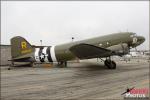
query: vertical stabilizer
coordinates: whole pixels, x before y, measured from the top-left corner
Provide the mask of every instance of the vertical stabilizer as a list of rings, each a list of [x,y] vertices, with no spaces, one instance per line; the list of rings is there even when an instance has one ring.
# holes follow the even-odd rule
[[[22,37],[18,36],[14,37],[11,39],[11,53],[12,59],[16,59],[21,57],[25,57],[23,58],[27,57],[31,57],[32,51],[33,53],[33,49],[31,45],[31,44]]]

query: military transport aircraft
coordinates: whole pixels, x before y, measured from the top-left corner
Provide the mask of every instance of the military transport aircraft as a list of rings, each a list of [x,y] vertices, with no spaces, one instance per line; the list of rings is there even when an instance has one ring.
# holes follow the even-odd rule
[[[105,59],[104,63],[108,68],[109,69],[116,69],[116,64],[115,62],[111,60],[111,56],[115,55],[122,56],[126,54],[128,54],[130,49],[135,47],[139,45],[145,41],[145,38],[141,36],[137,36],[136,33],[130,32],[123,32],[119,33],[116,33],[98,37],[93,38],[79,41],[62,44],[54,46],[34,46],[32,45],[22,37],[18,36],[12,38],[11,41],[11,53],[12,57],[11,61],[14,62],[28,62],[33,63],[38,62],[42,63],[53,62],[58,62],[59,65],[62,65],[67,66],[67,61],[73,60],[78,58],[79,59],[83,59],[102,58],[106,58],[106,61]]]

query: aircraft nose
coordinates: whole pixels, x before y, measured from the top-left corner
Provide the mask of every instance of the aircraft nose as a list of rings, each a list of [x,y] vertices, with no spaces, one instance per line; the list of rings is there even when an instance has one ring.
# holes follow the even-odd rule
[[[144,42],[145,40],[146,39],[142,36],[137,36],[138,41],[140,44]]]
[[[145,37],[141,36],[134,35],[133,37],[132,35],[132,41],[133,39],[132,43],[132,47],[135,47],[141,44],[145,41]]]

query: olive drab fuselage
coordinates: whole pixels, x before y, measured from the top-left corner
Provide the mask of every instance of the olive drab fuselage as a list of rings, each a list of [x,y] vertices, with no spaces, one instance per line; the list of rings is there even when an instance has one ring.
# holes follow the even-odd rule
[[[76,55],[73,54],[70,50],[71,47],[78,44],[84,43],[92,45],[103,48],[111,50],[116,50],[121,48],[116,48],[121,46],[121,44],[128,44],[126,45],[134,47],[136,46],[140,44],[140,43],[138,44],[137,40],[138,39],[133,36],[135,34],[131,32],[123,32],[125,33],[120,33],[112,34],[104,36],[97,37],[95,38],[89,39],[78,41],[68,43],[52,46],[47,46],[40,48],[35,48],[33,52],[33,56],[36,62],[57,62],[73,60],[77,58]],[[87,51],[89,50],[85,51],[85,52],[89,52]],[[142,42],[144,41],[139,41]],[[110,56],[112,55],[107,55]]]

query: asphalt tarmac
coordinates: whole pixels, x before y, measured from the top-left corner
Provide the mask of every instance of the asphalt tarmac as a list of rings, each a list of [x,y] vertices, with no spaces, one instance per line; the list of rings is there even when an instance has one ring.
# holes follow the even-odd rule
[[[122,93],[126,91],[127,88],[131,88],[133,87],[137,89],[145,88],[149,89],[149,63],[145,60],[139,59],[138,58],[139,62],[136,60],[132,60],[129,62],[121,61],[117,61],[117,68],[116,70],[112,70],[105,68],[107,67],[103,65],[103,62],[94,60],[89,60],[81,61],[80,63],[74,62],[68,63],[68,67],[66,68],[59,68],[55,66],[57,65],[47,65],[47,64],[35,66],[33,68],[27,67],[14,68],[10,70],[6,70],[8,66],[3,67],[2,65],[1,68],[1,99],[19,99],[17,100],[24,99],[78,99],[123,99],[125,95],[121,95]]]

